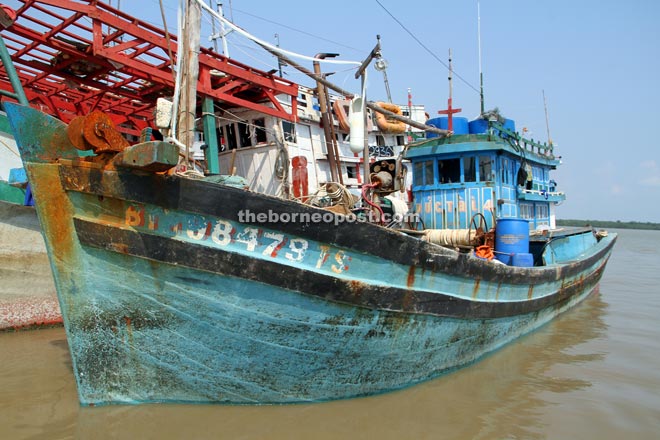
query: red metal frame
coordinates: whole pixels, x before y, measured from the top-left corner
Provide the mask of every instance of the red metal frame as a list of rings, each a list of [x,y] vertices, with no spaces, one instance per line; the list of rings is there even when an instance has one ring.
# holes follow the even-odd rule
[[[24,5],[17,9],[14,25],[1,31],[30,103],[68,123],[75,117],[99,110],[105,112],[123,133],[138,135],[141,129],[152,124],[154,107],[157,97],[171,97],[174,87],[174,77],[169,52],[176,59],[177,47],[176,36],[166,35],[165,31],[95,0],[18,0]],[[199,59],[198,97],[211,97],[216,103],[226,107],[244,107],[291,121],[296,121],[298,85],[273,74],[257,70],[202,47]],[[4,69],[0,67],[0,88],[11,91],[11,86]],[[275,97],[282,94],[290,96],[291,107],[288,112]]]

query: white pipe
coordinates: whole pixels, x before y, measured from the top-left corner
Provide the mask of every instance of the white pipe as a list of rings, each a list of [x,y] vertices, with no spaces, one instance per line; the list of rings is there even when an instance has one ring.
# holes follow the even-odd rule
[[[363,63],[356,61],[347,61],[332,59],[320,59],[284,50],[265,41],[261,40],[245,31],[220,15],[212,9],[201,0],[197,0],[197,1],[203,9],[238,33],[260,45],[267,47],[272,50],[286,55],[303,59],[314,62],[315,61],[333,64],[347,64],[360,66]]]

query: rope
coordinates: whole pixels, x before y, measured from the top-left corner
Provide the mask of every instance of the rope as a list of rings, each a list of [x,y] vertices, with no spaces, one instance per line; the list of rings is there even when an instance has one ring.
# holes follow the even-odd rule
[[[331,205],[329,206],[342,205],[349,209],[355,204],[353,196],[347,188],[341,184],[336,182],[327,182],[317,189],[315,193],[309,196],[302,196],[307,198],[305,204],[322,207],[326,206],[320,201],[323,199],[329,198]],[[332,185],[336,185],[337,189],[333,191],[328,191],[328,187]]]
[[[172,52],[171,45],[170,33],[169,33],[164,9],[163,0],[159,0],[160,9],[161,15],[163,22],[166,40],[169,58],[171,71],[172,71],[173,79],[176,83],[176,75],[175,60]]]
[[[177,171],[175,174],[178,176],[191,179],[200,180],[205,178],[205,175],[195,170],[189,169],[191,170],[181,171]]]
[[[477,232],[467,229],[428,229],[424,231],[423,240],[429,242],[443,246],[471,246],[473,243]]]

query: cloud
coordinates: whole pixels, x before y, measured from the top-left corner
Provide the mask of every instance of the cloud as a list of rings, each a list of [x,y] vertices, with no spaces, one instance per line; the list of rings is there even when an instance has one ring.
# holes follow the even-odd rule
[[[617,184],[612,184],[610,191],[612,195],[619,195],[624,193],[624,191],[623,187]]]
[[[658,166],[655,160],[645,160],[640,163],[640,168],[645,169],[657,170],[658,168]]]
[[[604,178],[610,178],[617,174],[617,168],[613,161],[608,161],[601,164],[593,168],[593,173],[597,176]]]
[[[639,182],[640,185],[647,186],[656,187],[660,187],[660,168],[655,160],[645,160],[640,163],[639,167],[641,170],[640,174],[643,176]]]
[[[647,186],[660,187],[660,175],[656,175],[644,179],[639,182],[643,185]]]

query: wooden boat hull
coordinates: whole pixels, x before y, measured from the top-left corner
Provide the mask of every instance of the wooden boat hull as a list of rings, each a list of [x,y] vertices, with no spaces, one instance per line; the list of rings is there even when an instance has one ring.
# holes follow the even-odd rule
[[[153,402],[211,402],[245,404],[312,402],[368,395],[401,388],[426,380],[469,363],[545,323],[583,299],[598,283],[616,238],[614,233],[598,242],[573,263],[542,268],[516,268],[493,264],[421,241],[401,233],[365,223],[353,223],[322,210],[226,186],[173,176],[113,169],[78,160],[64,135],[66,128],[61,122],[28,108],[9,105],[8,112],[32,184],[56,282],[82,405]],[[248,209],[256,216],[245,219]]]

